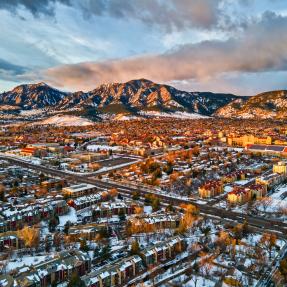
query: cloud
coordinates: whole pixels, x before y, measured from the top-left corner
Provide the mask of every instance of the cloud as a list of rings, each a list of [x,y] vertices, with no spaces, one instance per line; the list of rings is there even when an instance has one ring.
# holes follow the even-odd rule
[[[1,0],[0,3],[0,9],[4,9],[9,10],[13,12],[17,11],[18,8],[25,8],[31,12],[33,14],[37,16],[41,14],[53,15],[54,11],[54,6],[56,2],[61,3],[66,5],[70,5],[70,0],[35,0],[37,1],[29,0]]]
[[[26,69],[24,67],[13,64],[5,60],[0,58],[0,70],[8,72],[14,75],[24,74],[26,71]]]
[[[39,0],[35,1],[27,0],[0,0],[0,9],[6,9],[15,12],[19,8],[25,8],[33,14],[37,16],[41,14],[50,15],[54,15],[55,5],[58,3],[73,7],[83,12],[85,18],[88,16],[108,16],[114,18],[138,20],[146,24],[159,26],[167,30],[176,29],[182,29],[190,27],[211,28],[217,24],[222,13],[220,9],[220,5],[224,0],[136,0],[83,0],[79,1],[75,0]]]
[[[221,13],[219,7],[223,0],[140,0],[136,0],[132,1],[128,0],[100,0],[96,1],[90,0],[85,0],[80,2],[80,6],[86,15],[103,16],[107,15],[112,17],[126,19],[124,18],[140,20],[146,24],[154,25],[154,24],[169,30],[174,28],[181,29],[192,27],[208,28],[212,27],[218,23]]]
[[[26,79],[27,78],[26,76],[28,72],[28,69],[27,69],[22,66],[16,65],[5,60],[0,58],[0,76],[1,80],[9,81],[13,82],[17,82],[20,78]]]
[[[287,28],[287,17],[279,16],[271,12],[266,12],[260,20],[251,24],[236,38],[230,38],[225,41],[214,40],[201,42],[196,44],[185,44],[164,54],[150,55],[100,62],[86,62],[77,64],[54,67],[43,71],[42,77],[49,82],[58,86],[62,86],[87,90],[92,88],[104,82],[121,82],[143,77],[162,82],[166,82],[174,80],[185,80],[189,79],[202,80],[206,81],[211,78],[222,73],[239,72],[246,72],[250,73],[272,71],[283,71],[287,70]]]

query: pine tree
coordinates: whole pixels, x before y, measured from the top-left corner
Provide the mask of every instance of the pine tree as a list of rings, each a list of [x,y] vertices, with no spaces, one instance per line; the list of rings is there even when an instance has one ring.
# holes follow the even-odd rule
[[[88,247],[86,239],[82,239],[80,245],[80,250],[84,252],[88,252],[89,251],[89,247]]]
[[[85,283],[84,283],[76,272],[75,271],[72,275],[70,280],[67,286],[68,287],[86,287]]]

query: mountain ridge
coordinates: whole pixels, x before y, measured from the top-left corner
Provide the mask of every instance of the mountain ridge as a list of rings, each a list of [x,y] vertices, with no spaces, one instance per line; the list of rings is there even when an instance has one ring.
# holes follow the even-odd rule
[[[215,112],[214,116],[218,117],[227,118],[253,119],[266,119],[270,118],[275,119],[287,119],[287,90],[275,90],[261,93],[246,99],[236,99],[231,102],[225,106],[220,108]]]
[[[100,111],[109,109],[118,105],[120,109],[134,112],[146,109],[157,109],[170,112],[179,111],[194,113],[210,116],[220,108],[236,99],[241,97],[231,94],[204,92],[189,92],[180,90],[168,85],[155,83],[149,80],[141,78],[123,83],[115,83],[103,84],[88,92],[79,91],[74,93],[68,92],[63,92],[44,83],[19,85],[10,91],[0,94],[0,105],[5,105],[18,106],[23,109],[55,109],[64,110],[76,108],[81,109],[87,106],[91,106]]]

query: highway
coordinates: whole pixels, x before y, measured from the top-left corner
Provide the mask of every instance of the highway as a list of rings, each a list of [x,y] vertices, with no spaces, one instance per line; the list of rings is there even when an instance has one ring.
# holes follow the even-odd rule
[[[188,204],[190,203],[196,205],[199,209],[201,213],[219,218],[228,219],[241,223],[245,220],[252,226],[262,229],[262,231],[267,231],[269,230],[277,233],[278,237],[283,238],[287,238],[287,224],[280,221],[262,218],[239,213],[205,204],[199,203],[191,199],[186,199],[178,197],[169,196],[168,194],[157,193],[154,191],[122,184],[120,183],[102,181],[97,179],[87,177],[77,174],[70,173],[65,171],[48,168],[44,166],[39,165],[24,161],[20,159],[4,155],[0,155],[0,160],[6,160],[13,164],[41,172],[45,174],[65,178],[71,182],[80,182],[93,184],[101,188],[105,188],[109,189],[113,188],[117,188],[121,193],[132,194],[137,191],[144,195],[149,194],[154,194],[162,200],[162,202],[169,203],[175,206],[178,206],[183,203]]]

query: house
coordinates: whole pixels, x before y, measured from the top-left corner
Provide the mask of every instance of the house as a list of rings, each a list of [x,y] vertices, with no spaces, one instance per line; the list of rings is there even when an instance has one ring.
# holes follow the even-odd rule
[[[238,180],[244,180],[246,177],[246,173],[248,173],[244,170],[238,170],[227,174],[222,177],[222,181],[225,183],[231,183]]]
[[[73,185],[62,189],[62,193],[66,196],[73,198],[75,198],[86,195],[94,193],[96,190],[97,192],[97,188],[95,185],[82,183],[81,184]]]
[[[221,180],[211,180],[207,181],[202,185],[198,188],[199,196],[202,198],[208,198],[216,196],[222,193],[223,191],[223,184]]]
[[[90,206],[94,205],[102,201],[103,199],[103,193],[101,192],[96,192],[98,193],[82,196],[75,198],[73,198],[68,201],[68,205],[75,208],[77,210],[83,209]]]
[[[33,286],[46,287],[50,286],[53,284],[59,284],[68,280],[75,271],[79,276],[83,276],[88,273],[91,269],[91,260],[87,254],[78,250],[70,250],[58,253],[55,258],[33,265],[29,267],[25,266],[18,269],[16,269],[14,280],[18,283],[14,286],[24,287]]]
[[[80,239],[85,239],[91,241],[89,240],[94,240],[103,228],[107,228],[107,227],[103,225],[93,224],[84,224],[86,225],[82,225],[70,226],[70,227],[68,231],[68,234],[71,240],[76,241]]]
[[[36,147],[24,147],[26,148],[22,148],[20,152],[20,155],[24,156],[28,156],[31,157],[36,155],[37,149]]]
[[[86,287],[102,287],[121,286],[126,283],[131,279],[135,277],[136,275],[141,273],[144,269],[142,259],[137,255],[135,255],[130,257],[122,259],[116,262],[106,266],[96,271],[84,276],[81,278],[84,282]]]
[[[17,235],[11,234],[12,235],[8,235],[0,236],[0,252],[2,252],[8,249],[12,250],[13,249],[18,249],[23,247],[24,246],[23,242],[19,239]],[[0,285],[1,287],[1,283]]]
[[[103,202],[93,208],[92,212],[93,216],[93,219],[107,217],[123,214],[129,215],[134,213],[135,207],[139,205],[131,201],[120,201],[118,200],[114,202]]]
[[[185,248],[185,243],[183,238],[179,236],[174,236],[176,237],[169,238],[168,240],[161,242],[158,243],[145,249],[142,253],[143,260],[145,261],[146,266],[150,266],[158,264],[158,263],[166,261],[166,260],[174,258],[177,254],[181,253]]]
[[[286,174],[282,173],[273,173],[259,177],[256,178],[256,183],[266,185],[267,189],[269,189],[273,187],[275,185],[282,183],[286,178]]]
[[[42,220],[48,220],[56,215],[62,215],[68,213],[68,207],[65,200],[60,199],[58,200],[52,197],[44,200],[40,199],[33,203],[27,204],[22,204],[14,205],[8,204],[0,210],[1,217],[0,218],[0,233],[10,231],[15,231],[21,229],[26,225],[31,226],[38,223]]]
[[[286,162],[281,161],[279,162],[278,163],[273,165],[273,173],[284,174],[286,175],[287,173],[287,167]]]
[[[142,215],[138,215],[130,216],[127,223],[133,226],[133,231],[136,233],[147,232],[153,230],[165,229],[172,228],[177,228],[179,225],[181,218],[179,214],[175,213],[169,213],[159,214],[155,213],[157,214]]]
[[[252,184],[247,187],[239,186],[235,186],[232,191],[230,191],[227,195],[227,202],[232,205],[239,204],[243,204],[251,200],[252,199],[259,199],[265,196],[267,192],[267,188],[266,185],[260,184]]]

